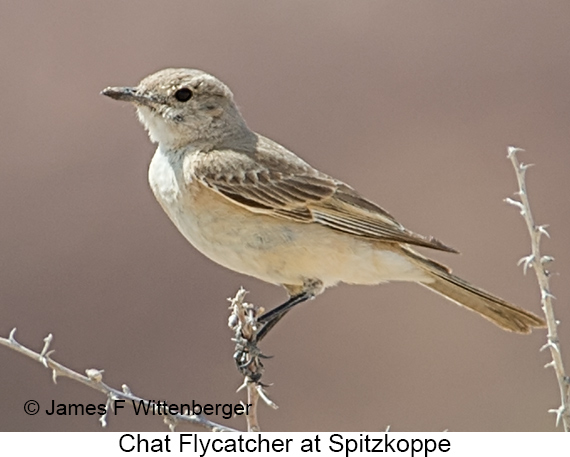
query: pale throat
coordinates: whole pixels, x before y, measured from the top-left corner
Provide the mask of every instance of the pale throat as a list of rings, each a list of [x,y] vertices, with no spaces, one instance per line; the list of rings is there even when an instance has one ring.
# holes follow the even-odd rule
[[[150,186],[156,198],[171,218],[174,218],[175,213],[180,210],[179,206],[185,194],[185,191],[193,180],[190,170],[192,170],[192,163],[195,159],[197,150],[190,146],[179,149],[167,149],[160,143],[151,161],[148,172],[148,178]]]
[[[180,145],[181,132],[173,125],[165,121],[162,116],[149,108],[145,106],[137,106],[137,115],[139,120],[147,131],[150,139],[153,143],[157,143],[166,148],[171,148],[171,147]]]

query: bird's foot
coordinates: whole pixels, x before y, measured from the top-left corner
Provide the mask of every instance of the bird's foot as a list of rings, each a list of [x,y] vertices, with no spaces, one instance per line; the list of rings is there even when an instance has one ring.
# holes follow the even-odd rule
[[[256,340],[248,340],[244,338],[235,338],[236,346],[236,350],[234,354],[234,359],[237,367],[241,374],[251,380],[251,381],[259,384],[264,370],[262,359],[270,358],[270,356],[265,356],[258,347]]]
[[[249,303],[244,302],[245,290],[241,289],[231,301],[231,313],[228,324],[230,328],[234,331],[234,338],[232,339],[235,343],[234,359],[240,373],[252,382],[259,383],[263,374],[264,368],[261,359],[270,357],[263,355],[258,347],[259,340],[258,335],[260,331],[264,326],[258,322],[258,317],[262,315],[264,310]]]

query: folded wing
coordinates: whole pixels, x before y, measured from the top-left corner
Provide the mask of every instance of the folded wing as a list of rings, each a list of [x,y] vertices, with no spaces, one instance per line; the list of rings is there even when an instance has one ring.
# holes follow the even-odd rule
[[[250,152],[241,152],[233,150],[213,151],[204,154],[193,165],[193,174],[206,186],[222,195],[234,203],[252,212],[265,214],[302,223],[317,223],[337,231],[368,239],[386,242],[405,243],[450,252],[458,252],[433,238],[427,238],[407,230],[386,211],[374,203],[359,195],[353,188],[318,171],[285,149],[265,139],[265,148]]]

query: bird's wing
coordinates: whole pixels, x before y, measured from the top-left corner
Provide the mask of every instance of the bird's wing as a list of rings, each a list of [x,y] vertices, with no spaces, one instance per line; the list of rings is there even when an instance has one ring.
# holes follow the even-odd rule
[[[337,189],[331,198],[322,201],[315,205],[310,205],[314,220],[319,223],[341,231],[368,238],[416,245],[444,251],[457,253],[457,251],[432,237],[425,237],[408,230],[399,223],[386,211],[374,203],[361,196],[351,187],[337,180]]]
[[[318,171],[285,149],[274,143],[276,151],[271,154],[255,152],[242,152],[231,150],[210,151],[194,162],[192,173],[201,183],[249,211],[304,223],[317,223],[335,230],[363,238],[387,242],[396,242],[427,247],[448,252],[458,252],[433,238],[427,238],[407,230],[386,211],[377,205],[361,196],[351,187]]]

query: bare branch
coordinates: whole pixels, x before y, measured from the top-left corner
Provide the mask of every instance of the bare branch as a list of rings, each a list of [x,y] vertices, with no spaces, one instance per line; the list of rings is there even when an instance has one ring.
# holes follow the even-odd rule
[[[123,385],[122,391],[113,388],[102,382],[103,370],[93,369],[86,370],[87,376],[82,375],[51,359],[51,355],[54,351],[49,349],[54,336],[50,334],[44,339],[44,345],[40,354],[18,343],[15,338],[15,327],[10,333],[8,339],[0,337],[0,344],[39,362],[52,371],[52,378],[55,384],[58,377],[63,376],[83,384],[104,394],[107,398],[106,412],[100,419],[101,424],[104,428],[107,424],[107,414],[111,409],[115,400],[125,400],[132,405],[132,401],[144,405],[152,411],[160,412],[172,432],[178,423],[187,423],[200,426],[212,431],[238,431],[210,421],[201,415],[172,414],[164,410],[164,406],[144,399],[132,394],[127,386]]]
[[[548,331],[547,342],[540,350],[549,349],[553,360],[544,367],[553,367],[558,381],[561,399],[560,408],[548,410],[556,415],[556,427],[562,422],[565,431],[570,431],[570,379],[565,373],[560,347],[557,327],[560,322],[555,319],[553,304],[554,295],[550,292],[549,278],[550,272],[545,269],[545,265],[553,261],[553,257],[541,255],[540,250],[541,235],[550,236],[546,230],[546,225],[537,226],[534,221],[531,210],[525,182],[525,171],[532,165],[526,165],[519,162],[516,154],[523,149],[509,147],[507,156],[511,161],[514,167],[519,187],[517,194],[521,202],[508,198],[506,202],[517,207],[525,220],[530,235],[532,251],[530,255],[522,258],[519,264],[523,264],[524,273],[531,266],[534,270],[540,287],[542,308],[546,317]]]
[[[234,357],[240,371],[244,376],[244,382],[237,391],[247,388],[248,402],[251,406],[247,417],[247,429],[251,432],[261,432],[257,414],[257,409],[260,399],[274,409],[278,408],[276,404],[270,400],[264,390],[265,385],[260,382],[264,369],[261,359],[264,357],[257,347],[257,335],[260,329],[257,317],[263,314],[263,308],[244,302],[246,291],[241,287],[234,298],[229,299],[231,303],[230,308],[231,312],[228,322],[229,327],[234,331],[233,341],[237,344]]]

